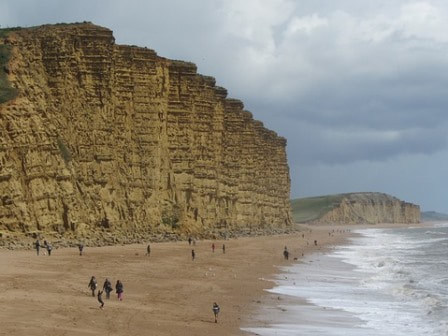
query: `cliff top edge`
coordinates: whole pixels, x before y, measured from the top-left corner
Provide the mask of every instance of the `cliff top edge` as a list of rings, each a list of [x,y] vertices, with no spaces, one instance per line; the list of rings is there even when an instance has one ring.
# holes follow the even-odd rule
[[[214,77],[202,74],[197,72],[198,68],[196,64],[192,62],[183,60],[169,59],[159,55],[151,48],[133,45],[119,44],[115,43],[115,39],[111,29],[96,24],[89,21],[82,22],[46,24],[27,27],[6,27],[0,28],[0,45],[16,45],[14,35],[24,38],[42,38],[56,34],[60,34],[64,36],[75,36],[77,35],[93,37],[97,34],[100,39],[106,39],[118,49],[128,49],[128,53],[138,54],[142,52],[146,54],[151,54],[154,58],[165,61],[173,73],[180,73],[184,75],[194,76],[198,78],[205,84],[211,87],[215,90],[217,97],[221,98],[228,107],[241,110],[247,119],[253,121],[260,130],[271,136],[277,137],[279,141],[286,146],[286,139],[278,135],[277,133],[266,128],[263,122],[256,120],[251,112],[244,109],[244,105],[243,101],[232,97],[228,97],[226,89],[217,85]],[[4,63],[7,64],[7,58]],[[8,100],[6,99],[0,103]]]

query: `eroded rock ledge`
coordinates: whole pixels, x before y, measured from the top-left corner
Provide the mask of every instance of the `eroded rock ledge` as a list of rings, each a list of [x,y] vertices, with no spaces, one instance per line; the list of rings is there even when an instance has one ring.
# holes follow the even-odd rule
[[[290,180],[285,150],[286,140],[256,121],[240,101],[227,98],[226,90],[215,85],[215,79],[198,74],[194,64],[162,58],[151,49],[115,44],[111,30],[88,23],[67,25],[50,25],[13,31],[1,39],[0,44],[12,46],[7,76],[11,84],[19,93],[15,99],[0,105],[0,230],[10,232],[34,232],[53,233],[64,236],[83,237],[102,232],[110,232],[114,235],[157,234],[169,232],[206,235],[216,231],[239,231],[287,228],[291,223],[289,196]]]

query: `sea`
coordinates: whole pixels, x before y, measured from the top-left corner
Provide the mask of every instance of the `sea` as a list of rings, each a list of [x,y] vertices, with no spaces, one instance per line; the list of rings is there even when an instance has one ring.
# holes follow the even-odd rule
[[[278,301],[271,305],[259,309],[259,321],[266,317],[267,322],[260,326],[247,327],[243,329],[256,335],[267,336],[315,335],[326,336],[417,336],[428,335],[435,336],[448,335],[448,223],[440,223],[429,226],[399,228],[373,228],[356,230],[354,235],[346,245],[338,246],[325,253],[309,255],[302,262],[286,267],[282,267],[279,274],[275,280],[276,286],[268,291],[278,296]]]

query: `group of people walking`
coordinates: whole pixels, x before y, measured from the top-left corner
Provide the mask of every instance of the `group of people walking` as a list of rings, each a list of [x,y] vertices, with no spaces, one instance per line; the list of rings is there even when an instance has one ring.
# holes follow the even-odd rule
[[[45,248],[48,254],[48,256],[51,256],[52,249],[52,245],[48,242],[45,239],[43,245],[41,245],[39,240],[35,240],[37,241],[34,243],[37,255],[38,257],[40,253],[40,248]]]
[[[100,309],[104,308],[105,303],[103,300],[103,293],[107,294],[106,295],[106,299],[110,299],[110,293],[114,291],[111,281],[107,278],[106,278],[101,289],[98,288],[98,283],[96,277],[92,276],[88,284],[88,288],[91,290],[92,297],[97,296],[97,299],[100,304]],[[38,238],[34,244],[38,257],[40,253],[40,248],[45,248],[49,256],[51,256],[52,247],[50,243],[45,240],[42,246]],[[117,294],[117,299],[122,302],[123,299],[123,294],[124,290],[123,283],[118,279],[115,285],[115,290]],[[220,311],[219,305],[215,302],[212,307],[215,319],[216,324],[218,320],[218,315]],[[83,255],[84,245],[83,243],[78,244],[79,254],[81,256]],[[146,256],[150,256],[151,250],[149,243],[146,249]],[[195,260],[195,252],[196,251],[192,250],[192,259]],[[189,238],[189,246],[193,241],[193,246],[196,242]],[[222,250],[225,255],[225,246],[223,243]],[[212,253],[215,249],[215,245],[213,242],[212,247]]]
[[[194,249],[192,249],[191,252],[191,256],[193,261],[194,261],[196,257],[196,253]],[[226,252],[226,247],[224,243],[222,246],[222,251],[224,255]],[[216,247],[214,243],[212,243],[211,247],[212,249],[213,254],[214,252]],[[191,238],[189,238],[189,243],[191,246]]]
[[[98,302],[100,303],[100,308],[103,309],[104,305],[104,300],[103,302],[102,295],[104,291],[106,294],[106,299],[110,299],[110,294],[113,290],[112,285],[109,279],[107,278],[106,278],[103,285],[102,290],[98,290],[97,295]],[[115,286],[115,292],[116,290],[118,300],[122,302],[123,296],[123,294],[124,290],[122,282],[118,279]],[[98,286],[97,280],[96,280],[95,276],[92,276],[88,285],[88,286],[92,292],[92,296],[95,297],[95,291],[97,290]]]
[[[224,243],[222,246],[222,251],[224,255],[226,252],[226,247]],[[212,250],[213,254],[215,252],[215,248],[216,248],[214,243],[212,243]]]
[[[36,250],[37,256],[41,255],[40,254],[40,249],[43,248],[47,251],[48,256],[51,256],[51,253],[53,248],[51,244],[45,240],[44,241],[43,245],[41,245],[39,239],[38,239],[33,243],[34,247]],[[84,245],[83,243],[79,243],[78,246],[80,256],[84,255],[83,254]]]

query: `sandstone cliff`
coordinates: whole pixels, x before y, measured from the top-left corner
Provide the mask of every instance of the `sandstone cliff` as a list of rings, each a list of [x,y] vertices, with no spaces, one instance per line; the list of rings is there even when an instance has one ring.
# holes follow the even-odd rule
[[[367,224],[390,223],[420,223],[420,209],[418,205],[413,204],[402,201],[392,196],[381,193],[367,193],[353,193],[298,199],[292,201],[293,215],[295,221],[300,222],[331,224]]]
[[[152,232],[206,233],[218,230],[230,231],[287,227],[291,222],[289,197],[290,179],[285,150],[286,140],[256,121],[239,100],[226,98],[226,90],[215,85],[215,79],[198,74],[195,64],[162,58],[151,49],[115,44],[111,30],[88,23],[67,25],[51,25],[13,31],[0,39],[0,45],[9,47],[11,55],[5,71],[11,86],[19,91],[16,98],[0,105],[0,230],[27,232],[35,231],[52,232],[68,235],[86,236],[100,230],[127,235]]]

